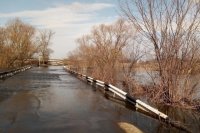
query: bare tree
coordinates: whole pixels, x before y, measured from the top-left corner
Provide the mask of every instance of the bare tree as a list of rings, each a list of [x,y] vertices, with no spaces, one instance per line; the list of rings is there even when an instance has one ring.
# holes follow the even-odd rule
[[[141,41],[140,38],[137,38],[137,32],[135,32],[135,35],[133,39],[130,44],[125,47],[124,52],[124,58],[121,63],[122,65],[122,71],[123,75],[122,82],[125,90],[130,94],[135,96],[140,94],[144,93],[144,91],[141,85],[141,84],[137,83],[139,82],[135,80],[136,72],[140,69],[141,65],[139,61],[144,57],[145,53],[145,49],[142,49],[141,44],[140,45]]]
[[[79,61],[81,65],[87,68],[90,68],[91,71],[89,73],[96,78],[112,83],[116,83],[118,79],[119,70],[121,66],[120,67],[121,59],[122,61],[124,55],[123,50],[132,40],[134,35],[127,22],[122,19],[119,19],[118,21],[112,24],[108,25],[102,24],[98,26],[93,27],[91,34],[82,36],[81,38],[77,39],[77,44],[78,42],[79,46],[74,52],[77,53],[76,57]]]
[[[5,29],[2,27],[0,27],[0,67],[4,66],[5,64],[5,59],[4,55],[5,47],[4,49],[5,45]]]
[[[159,82],[152,93],[152,98],[156,101],[164,102],[169,104],[178,103],[176,102],[185,104],[188,100],[189,95],[191,95],[193,91],[189,84],[189,78],[191,75],[198,60],[199,53],[199,49],[200,9],[200,2],[191,0],[167,0],[169,1],[161,0],[126,0],[125,2],[121,1],[121,8],[124,15],[143,35],[142,37],[149,40],[149,45],[153,47],[153,50],[155,55],[155,59],[158,64],[158,69],[160,78]]]
[[[96,49],[94,56],[95,58],[95,64],[96,68],[94,72],[93,73],[94,76],[100,77],[107,82],[116,83],[119,66],[119,63],[123,56],[123,47],[124,49],[126,45],[128,45],[132,38],[132,34],[131,29],[130,31],[128,25],[125,20],[119,19],[118,21],[111,25],[105,25],[103,24],[97,27],[94,27],[91,34],[91,40]]]
[[[4,27],[0,27],[0,67],[3,68],[17,67],[25,65],[28,61],[30,59],[34,57],[34,55],[41,54],[44,63],[47,59],[48,61],[49,56],[52,51],[49,47],[50,43],[50,41],[53,35],[53,31],[48,31],[46,30],[39,33],[41,34],[36,34],[37,30],[37,29],[30,25],[25,23],[19,19],[17,17],[16,19],[10,20]]]
[[[40,57],[41,55],[42,59],[42,63],[45,64],[45,61],[46,63],[49,59],[50,55],[53,51],[53,50],[49,48],[50,44],[51,44],[51,40],[54,34],[51,30],[43,30],[45,31],[41,31],[39,37],[39,39],[38,44],[39,42],[38,51]]]
[[[35,35],[35,28],[32,26],[28,24],[23,23],[22,21],[18,19],[14,19],[14,20],[9,21],[3,31],[2,37],[3,35],[4,39],[0,39],[2,40],[1,43],[3,43],[4,51],[3,50],[4,56],[4,64],[6,64],[6,67],[22,66],[26,60],[27,59],[28,59],[34,54],[34,50],[32,49],[35,49],[33,41],[33,39]]]

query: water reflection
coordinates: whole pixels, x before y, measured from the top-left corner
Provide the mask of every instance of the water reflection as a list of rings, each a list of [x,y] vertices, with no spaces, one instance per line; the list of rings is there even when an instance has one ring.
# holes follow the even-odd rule
[[[200,130],[200,113],[193,110],[188,109],[184,109],[176,107],[166,106],[161,105],[157,105],[157,108],[169,116],[175,123],[177,122],[189,129],[190,131],[195,132],[199,132]],[[141,84],[148,85],[152,83],[152,80],[150,76],[147,72],[143,71],[139,71],[141,72],[138,72],[134,75],[136,78]],[[193,96],[194,99],[196,99],[200,98],[200,91],[198,91],[200,87],[200,84],[198,84],[200,78],[200,74],[198,74],[190,77],[190,81],[189,81],[191,86],[196,88],[194,89],[196,92]],[[158,76],[157,72],[153,71],[149,74],[151,74],[155,80],[158,80]],[[158,132],[161,132],[163,129],[163,127],[159,127],[158,130]],[[184,93],[184,90],[179,90],[179,93]],[[173,132],[175,132],[174,130]]]
[[[148,71],[148,72],[144,70],[142,71],[143,70],[136,72],[131,75],[135,78],[135,80],[139,83],[143,85],[149,85],[153,84],[153,80],[156,84],[159,80],[159,75],[157,71]],[[189,77],[189,82],[188,82],[191,88],[195,88],[192,90],[195,92],[193,96],[194,99],[200,99],[200,83],[199,85],[200,79],[200,74],[195,74]],[[183,82],[185,79],[183,78],[181,79],[180,80],[180,84],[182,84],[182,86],[184,86]],[[180,88],[179,93],[184,93],[185,90],[181,90]],[[180,87],[183,88],[184,88],[184,87]]]
[[[198,112],[193,111],[193,110],[178,108],[179,107],[163,106],[158,107],[164,112],[167,114],[168,114],[169,117],[173,119],[173,121],[177,122],[178,125],[179,123],[188,129],[193,132],[197,132],[200,131],[200,113]]]
[[[27,119],[32,119],[30,120],[34,121],[38,119],[38,112],[37,112],[40,107],[40,100],[35,96],[25,91],[18,93],[9,98],[8,100],[1,102],[0,107],[0,129],[5,129],[2,131],[6,132],[10,130],[8,129],[17,123],[23,122]]]

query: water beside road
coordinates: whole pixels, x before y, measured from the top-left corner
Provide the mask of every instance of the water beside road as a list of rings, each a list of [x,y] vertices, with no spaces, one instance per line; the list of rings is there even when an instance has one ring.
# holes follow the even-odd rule
[[[47,68],[34,68],[18,74],[3,81],[0,81],[0,132],[7,133],[7,132],[16,133],[41,133],[49,132],[56,133],[94,133],[125,133],[125,129],[118,123],[127,123],[132,125],[133,132],[160,133],[176,132],[178,133],[183,131],[167,126],[152,118],[135,111],[109,99],[105,98],[102,92],[74,77],[70,74],[62,69],[62,67],[49,67]],[[195,127],[194,132],[199,132],[200,124],[196,123]],[[199,122],[199,116],[197,120],[192,122]]]

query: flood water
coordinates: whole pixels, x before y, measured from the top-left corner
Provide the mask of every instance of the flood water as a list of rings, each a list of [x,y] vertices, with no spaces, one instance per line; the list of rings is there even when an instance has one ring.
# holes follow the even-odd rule
[[[61,67],[38,68],[36,67],[18,74],[3,81],[0,80],[0,133],[46,133],[44,132],[53,133],[121,133],[125,133],[125,129],[119,123],[127,123],[132,125],[132,132],[159,133],[178,132],[185,132],[162,123],[157,120],[136,111],[112,100],[107,99],[99,89],[100,88],[95,88],[76,78],[67,72]],[[186,123],[192,130],[192,132],[200,132],[200,119],[196,115],[194,120],[191,116],[195,113],[190,114],[186,113],[183,117],[179,110],[174,116],[175,119],[180,117],[184,119],[180,120]],[[172,112],[174,111],[168,110],[166,112]]]

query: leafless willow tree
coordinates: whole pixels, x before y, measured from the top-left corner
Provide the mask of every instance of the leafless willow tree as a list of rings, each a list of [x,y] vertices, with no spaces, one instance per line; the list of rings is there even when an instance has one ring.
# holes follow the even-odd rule
[[[31,58],[34,53],[36,48],[34,43],[33,40],[33,39],[35,35],[35,29],[34,27],[30,25],[25,23],[18,19],[14,19],[14,20],[9,21],[6,26],[7,27],[1,28],[0,38],[1,46],[1,66],[4,67],[11,67],[20,66],[24,65],[25,61],[30,58]]]
[[[32,58],[36,55],[39,55],[39,53],[42,53],[43,59],[47,59],[52,51],[49,48],[50,40],[52,37],[53,33],[49,31],[45,31],[40,34],[35,33],[38,31],[36,28],[29,24],[25,23],[21,20],[17,18],[16,19],[10,20],[5,26],[1,27],[0,28],[0,68],[8,68],[17,67],[25,65],[28,61],[27,60]]]
[[[42,30],[44,31],[40,31],[40,34],[38,40],[38,45],[39,43],[38,49],[39,57],[40,55],[42,59],[42,63],[45,64],[45,62],[47,62],[49,60],[50,54],[54,51],[48,47],[51,45],[51,40],[54,34],[51,30]]]
[[[124,58],[122,62],[121,61],[122,67],[122,71],[123,75],[122,82],[124,86],[124,89],[130,94],[135,96],[144,93],[144,89],[142,88],[141,83],[140,85],[136,79],[135,81],[136,74],[139,70],[140,71],[141,64],[140,62],[144,56],[146,51],[145,52],[145,48],[141,46],[141,41],[142,41],[139,37],[137,33],[137,31],[134,32],[134,37],[133,37],[131,42],[124,48],[123,52],[123,56]]]
[[[0,27],[0,64],[3,64],[3,55],[2,54],[4,50],[4,46],[5,42],[4,43],[5,39],[5,35],[4,37],[5,33],[5,31],[3,27]]]
[[[190,84],[189,79],[196,66],[199,59],[199,48],[200,42],[199,37],[200,25],[200,2],[193,0],[126,0],[125,2],[121,0],[121,8],[124,15],[133,25],[135,27],[142,33],[141,37],[145,38],[149,41],[148,45],[152,47],[155,55],[155,59],[158,64],[159,78],[160,76],[159,82],[155,88],[151,91],[152,97],[154,100],[170,104],[177,103],[182,103],[184,104],[192,100],[188,97],[190,97],[194,90]]]
[[[77,43],[79,44],[79,48],[74,52],[79,54],[79,58],[77,57],[83,66],[84,63],[87,67],[93,68],[91,72],[92,76],[97,77],[95,78],[101,79],[107,82],[115,83],[117,79],[117,74],[119,73],[120,63],[122,61],[123,57],[123,49],[130,43],[133,38],[133,34],[134,35],[127,22],[122,19],[119,19],[118,21],[112,24],[108,25],[102,24],[98,26],[93,27],[91,34],[80,37],[82,38],[77,39]]]
[[[119,67],[120,69],[120,62],[122,62],[124,54],[123,49],[131,42],[134,37],[134,31],[133,33],[126,21],[119,19],[117,22],[112,25],[107,25],[109,26],[104,25],[100,25],[99,28],[93,29],[92,32],[92,42],[97,45],[96,46],[97,50],[95,56],[96,62],[96,66],[98,66],[97,73],[99,77],[103,77],[105,81],[106,79],[108,82],[110,78],[111,82],[116,82],[118,75],[120,72]]]

